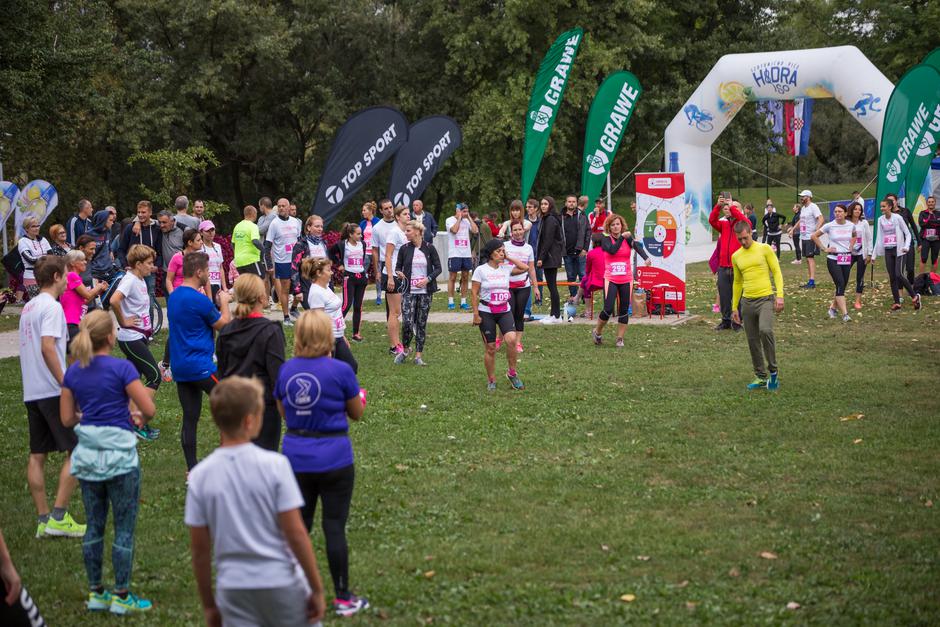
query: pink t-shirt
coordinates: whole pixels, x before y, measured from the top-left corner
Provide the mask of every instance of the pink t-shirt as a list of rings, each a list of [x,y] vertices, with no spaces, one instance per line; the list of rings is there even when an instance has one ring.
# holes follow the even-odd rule
[[[632,277],[631,268],[631,259],[632,249],[625,238],[616,253],[612,255],[605,252],[605,260],[604,279],[615,284],[622,284],[629,283]]]
[[[76,272],[69,272],[67,276],[67,290],[61,295],[60,300],[65,316],[66,324],[80,324],[82,318],[87,311],[87,305],[84,299],[77,293],[76,288],[82,284],[82,279]]]
[[[605,254],[600,246],[596,246],[589,251],[586,257],[586,262],[585,275],[581,283],[582,288],[586,294],[596,290],[604,288],[604,282],[605,262],[604,260]]]
[[[180,286],[184,282],[183,269],[183,256],[181,252],[176,252],[167,266],[167,273],[175,273],[172,285],[174,290]]]

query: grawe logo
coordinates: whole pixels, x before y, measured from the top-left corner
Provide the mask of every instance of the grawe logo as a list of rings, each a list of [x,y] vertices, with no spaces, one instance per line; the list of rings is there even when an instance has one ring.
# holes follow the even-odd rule
[[[797,85],[798,70],[799,65],[793,62],[781,61],[772,61],[756,65],[751,68],[752,76],[756,87],[771,86],[779,94],[786,94]]]
[[[907,164],[912,152],[922,150],[922,133],[926,132],[927,120],[930,114],[922,101],[918,106],[913,117],[909,123],[906,133],[897,149],[896,156],[888,167],[886,178],[889,182],[894,183],[898,181],[902,168]],[[930,127],[938,126],[940,131],[940,104],[937,104]]]
[[[542,104],[537,111],[530,112],[530,118],[534,121],[533,129],[538,132],[544,132],[548,127],[560,100],[566,84],[568,74],[582,34],[577,33],[564,42],[564,49],[559,60],[554,69],[548,88],[543,95],[543,100],[548,104]]]
[[[543,104],[538,111],[534,111],[530,112],[530,119],[534,121],[533,129],[538,132],[544,132],[547,128],[550,122],[553,111],[549,106]]]
[[[605,166],[609,163],[609,159],[606,153],[602,149],[597,149],[594,155],[587,158],[587,163],[590,163],[589,172],[593,175],[601,176],[605,174]]]

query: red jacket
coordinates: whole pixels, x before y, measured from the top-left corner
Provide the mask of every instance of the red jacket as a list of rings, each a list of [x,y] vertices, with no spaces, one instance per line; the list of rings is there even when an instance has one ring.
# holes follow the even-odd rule
[[[746,216],[738,209],[734,205],[730,205],[731,218],[726,220],[721,220],[721,204],[716,204],[713,208],[709,217],[709,222],[713,229],[719,233],[718,245],[719,259],[719,267],[723,267],[728,268],[732,267],[731,258],[732,254],[740,248],[740,244],[738,242],[733,229],[736,222],[741,221],[748,222]]]

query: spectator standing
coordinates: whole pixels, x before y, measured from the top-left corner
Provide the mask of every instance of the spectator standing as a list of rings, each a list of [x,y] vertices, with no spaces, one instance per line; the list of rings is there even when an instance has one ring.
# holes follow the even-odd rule
[[[578,208],[576,196],[569,194],[566,198],[565,210],[561,216],[564,253],[564,264],[567,281],[572,283],[581,281],[585,273],[586,254],[590,247],[591,229],[586,215]],[[574,296],[577,291],[577,285],[569,285],[569,296]]]
[[[49,228],[50,248],[50,254],[65,257],[72,247],[67,240],[67,236],[66,229],[60,224],[54,224]]]
[[[718,260],[717,285],[721,315],[721,322],[715,327],[716,331],[732,329],[738,332],[741,328],[740,324],[734,322],[732,318],[733,283],[734,277],[731,256],[736,252],[740,245],[734,234],[734,224],[739,221],[749,222],[741,211],[739,202],[731,200],[730,196],[719,196],[718,202],[713,208],[709,217],[709,223],[718,234]]]
[[[39,259],[51,252],[51,247],[46,238],[40,236],[40,227],[39,220],[32,214],[23,219],[22,226],[24,234],[18,241],[17,246],[23,265],[23,285],[29,297],[33,298],[38,295],[40,288],[34,276],[34,268]]]
[[[448,234],[448,310],[455,310],[454,298],[456,283],[459,277],[461,301],[460,310],[469,311],[470,307],[467,301],[470,273],[473,269],[472,251],[471,247],[470,236],[479,233],[479,226],[470,218],[468,206],[464,203],[457,203],[454,215],[448,218],[445,223]]]
[[[186,196],[180,195],[182,196],[177,197],[174,204],[176,211],[175,220],[177,225],[184,229],[192,228],[197,230],[200,220],[188,213],[189,201]]]
[[[66,223],[66,235],[67,241],[71,246],[75,246],[80,236],[88,232],[92,228],[91,217],[95,211],[92,204],[88,199],[81,199],[78,203],[78,209],[77,213],[69,218]]]
[[[424,227],[423,237],[426,242],[432,245],[438,229],[438,225],[433,215],[425,211],[423,201],[419,199],[412,202],[412,219],[420,221]]]
[[[557,270],[562,264],[565,248],[565,239],[563,233],[562,222],[556,211],[554,198],[547,196],[542,198],[539,205],[541,223],[536,250],[536,264],[543,272],[550,295],[550,314],[541,321],[545,324],[551,324],[560,322],[560,299],[557,284]]]

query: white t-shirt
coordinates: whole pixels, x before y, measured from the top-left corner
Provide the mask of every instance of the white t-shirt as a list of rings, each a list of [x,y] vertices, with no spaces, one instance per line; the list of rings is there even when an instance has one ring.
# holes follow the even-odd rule
[[[842,265],[847,265],[851,264],[851,256],[852,252],[851,241],[852,236],[856,234],[856,230],[855,226],[852,222],[848,221],[841,225],[834,220],[825,224],[821,228],[822,232],[828,236],[829,241],[829,245],[836,248],[836,254],[828,253],[826,258],[838,261]]]
[[[480,283],[479,295],[480,299],[478,310],[484,312],[499,314],[510,311],[510,302],[509,279],[513,266],[501,265],[494,269],[488,262],[477,267],[472,274],[471,281]]]
[[[26,279],[34,280],[34,267],[35,261],[31,261],[23,255],[24,251],[28,251],[32,258],[36,260],[50,252],[51,246],[45,238],[41,237],[36,241],[24,236],[18,242],[17,247],[24,265],[23,278]]]
[[[392,254],[391,265],[393,274],[397,263],[397,257],[401,247],[408,243],[405,233],[398,226],[394,226],[386,230],[385,235],[385,243],[386,245],[390,243],[394,246]],[[384,273],[385,270],[384,265],[379,269]]]
[[[326,247],[322,242],[315,244],[308,240],[308,249],[307,258],[327,258],[327,252]]]
[[[427,286],[425,285],[419,287],[417,282],[428,277],[428,261],[426,256],[420,249],[416,248],[413,256],[411,269],[410,294],[427,294]]]
[[[124,295],[121,304],[121,312],[124,319],[134,316],[140,318],[137,327],[143,329],[152,329],[152,323],[150,316],[150,304],[149,293],[145,282],[129,271],[121,280],[116,290]],[[119,327],[117,335],[117,340],[127,342],[145,338],[144,334],[136,330]]]
[[[344,251],[343,264],[346,271],[352,273],[365,273],[365,248],[362,241],[355,245],[346,240],[344,244]]]
[[[462,218],[461,223],[456,234],[451,231],[452,227],[456,224],[457,220],[456,216],[452,216],[446,219],[445,225],[448,236],[448,259],[453,258],[472,258],[470,242],[470,220],[467,218]]]
[[[334,338],[339,338],[344,336],[345,329],[346,325],[342,310],[343,299],[330,290],[314,283],[310,288],[308,295],[308,305],[311,310],[318,309],[323,309],[327,315],[329,315],[333,323],[333,334]]]
[[[520,247],[511,241],[506,244],[504,248],[506,252],[507,260],[502,264],[511,270],[516,267],[508,260],[512,259],[528,265],[530,268],[534,268],[535,261],[534,256],[534,252],[530,244],[526,243]],[[524,288],[530,286],[530,280],[529,273],[527,272],[510,278],[510,288]]]
[[[236,446],[218,448],[196,466],[189,475],[184,517],[186,525],[192,527],[208,527],[213,541],[213,553],[217,574],[217,588],[232,589],[287,588],[303,584],[300,568],[279,526],[278,514],[303,507],[304,502],[287,457],[249,443]]]
[[[210,245],[204,245],[203,251],[209,256],[208,265],[209,281],[211,285],[216,285],[221,286],[222,274],[222,268],[224,261],[222,250],[220,245],[215,242]]]
[[[24,306],[19,321],[20,357],[24,402],[60,396],[61,392],[60,386],[48,369],[42,355],[41,344],[41,337],[52,337],[56,339],[55,347],[63,375],[66,368],[66,346],[68,334],[65,315],[60,303],[46,292],[42,292]]]
[[[385,246],[387,242],[388,233],[391,229],[400,230],[394,221],[386,221],[382,219],[373,226],[372,235],[372,248],[378,250],[379,263],[380,265],[379,272],[384,271],[385,253]]]
[[[370,219],[368,220],[364,220],[365,226],[362,230],[362,240],[364,247],[366,253],[371,253],[372,249],[373,228],[372,220]]]
[[[807,205],[802,207],[799,218],[800,224],[800,239],[804,241],[811,240],[812,235],[817,231],[817,219],[822,215],[817,205],[811,202]]]
[[[267,232],[266,241],[272,242],[272,257],[274,263],[290,263],[292,259],[291,251],[298,240],[300,236],[302,228],[300,220],[293,217],[283,220],[278,217],[271,222]]]

